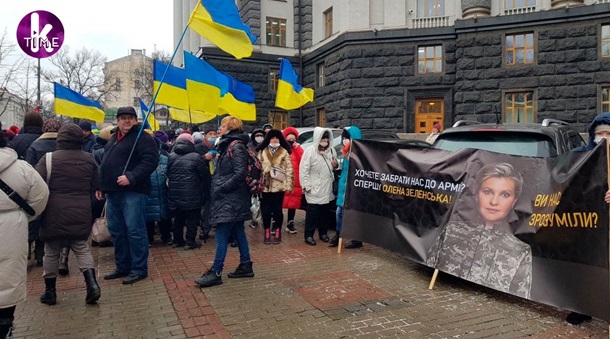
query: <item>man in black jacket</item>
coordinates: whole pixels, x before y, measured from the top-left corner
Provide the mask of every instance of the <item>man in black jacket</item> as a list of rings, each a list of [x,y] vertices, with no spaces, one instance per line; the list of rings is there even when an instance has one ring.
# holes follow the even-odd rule
[[[148,273],[147,261],[149,252],[147,234],[145,223],[145,210],[148,196],[151,189],[150,176],[157,166],[159,158],[155,141],[148,133],[141,133],[138,139],[139,128],[136,111],[133,107],[122,107],[117,110],[117,117],[118,129],[105,146],[100,169],[100,176],[101,190],[95,193],[99,201],[102,197],[102,192],[106,194],[107,204],[108,227],[114,244],[115,261],[116,267],[113,272],[104,276],[106,280],[127,277],[122,284],[132,284],[147,277]],[[134,143],[135,148],[128,162]]]

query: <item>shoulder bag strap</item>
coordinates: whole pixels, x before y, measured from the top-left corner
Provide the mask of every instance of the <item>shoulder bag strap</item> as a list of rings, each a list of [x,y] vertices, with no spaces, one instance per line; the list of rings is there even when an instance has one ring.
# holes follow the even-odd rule
[[[9,197],[11,199],[30,216],[34,216],[35,212],[33,208],[16,192],[1,179],[0,180],[0,190],[4,191]]]
[[[47,174],[46,178],[47,186],[50,182],[50,180],[52,168],[52,152],[47,152],[46,155],[46,168]]]

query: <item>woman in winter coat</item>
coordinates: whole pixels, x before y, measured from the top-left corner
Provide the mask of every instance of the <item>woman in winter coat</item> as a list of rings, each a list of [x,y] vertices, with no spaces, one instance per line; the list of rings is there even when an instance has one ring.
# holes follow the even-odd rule
[[[36,166],[36,170],[47,182],[50,192],[50,197],[42,221],[44,225],[41,229],[40,236],[45,243],[45,252],[43,268],[43,276],[45,280],[45,292],[40,298],[41,303],[53,306],[56,302],[56,281],[59,270],[59,261],[62,245],[67,244],[75,254],[80,270],[83,274],[87,291],[85,300],[87,304],[93,304],[101,297],[101,290],[96,280],[95,263],[87,240],[91,232],[91,205],[90,198],[99,187],[98,170],[91,154],[82,150],[83,136],[82,130],[78,125],[70,123],[60,127],[57,138],[57,150],[49,154],[44,155]],[[49,161],[50,167],[46,166]],[[50,155],[51,159],[47,160]]]
[[[28,251],[27,241],[28,235],[28,220],[40,215],[46,207],[49,191],[44,181],[32,167],[23,160],[19,160],[15,150],[7,147],[7,132],[0,132],[0,179],[23,199],[35,212],[34,216],[29,215],[14,201],[4,192],[0,190],[0,259],[0,317],[0,339],[8,336],[13,323],[16,304],[25,300],[26,296],[27,257]]]
[[[247,147],[248,135],[242,132],[243,123],[238,117],[228,116],[222,119],[219,133],[221,140],[217,146],[220,156],[212,179],[211,194],[210,223],[217,225],[215,233],[216,247],[215,259],[211,268],[203,275],[194,282],[201,287],[208,287],[222,284],[221,274],[226,256],[229,235],[232,235],[237,243],[240,254],[240,263],[236,270],[228,275],[229,278],[237,278],[254,277],[247,239],[244,228],[244,221],[251,219],[250,202],[250,190],[246,181],[248,173],[249,156]]]
[[[313,144],[306,150],[301,160],[299,172],[301,185],[305,193],[305,197],[307,202],[305,228],[305,243],[312,246],[317,244],[313,238],[316,228],[318,229],[319,239],[323,242],[329,243],[330,239],[327,234],[328,226],[330,224],[329,203],[335,199],[332,189],[334,178],[333,170],[338,167],[338,163],[336,159],[336,152],[332,146],[333,135],[330,129],[319,127],[314,128]]]
[[[154,137],[156,143],[158,148],[159,158],[159,162],[157,167],[151,175],[151,192],[148,197],[146,208],[146,222],[149,244],[153,244],[154,240],[154,236],[155,222],[158,222],[161,235],[161,239],[164,244],[172,244],[172,227],[168,204],[167,169],[169,159],[168,146],[164,143],[168,141],[168,136],[162,131],[156,131]]]
[[[293,188],[293,171],[291,157],[290,158],[291,148],[287,141],[279,130],[271,129],[266,134],[263,142],[256,148],[259,160],[262,166],[264,177],[264,186],[261,199],[261,208],[264,230],[264,244],[279,244],[281,241],[281,230],[283,223],[283,215],[282,208],[285,192],[291,192]],[[271,229],[272,217],[274,222],[273,223],[274,229]]]
[[[25,159],[27,151],[31,144],[43,134],[42,127],[43,129],[43,119],[40,113],[31,111],[27,113],[24,118],[24,125],[18,134],[14,137],[9,146],[16,151],[19,159]]]
[[[200,213],[204,199],[209,199],[205,194],[204,188],[207,181],[211,180],[208,166],[204,158],[195,151],[192,134],[184,133],[179,135],[173,147],[173,151],[170,155],[167,170],[167,175],[169,180],[168,193],[168,204],[170,209],[174,215],[174,235],[173,248],[184,247],[185,250],[200,248],[202,243],[196,242],[196,235],[200,220]],[[184,239],[183,230],[186,225],[186,242]]]
[[[286,228],[286,231],[292,234],[296,234],[297,231],[294,225],[294,220],[297,209],[301,208],[301,203],[303,191],[300,184],[299,173],[299,167],[304,151],[302,147],[296,142],[299,134],[297,129],[293,127],[287,127],[282,133],[292,150],[291,154],[291,159],[294,176],[294,179],[292,192],[288,192],[284,194],[283,208],[288,209]]]

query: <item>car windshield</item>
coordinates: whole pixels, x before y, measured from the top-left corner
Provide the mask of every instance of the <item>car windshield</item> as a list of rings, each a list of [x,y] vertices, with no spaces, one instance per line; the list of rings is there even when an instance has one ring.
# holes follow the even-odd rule
[[[471,148],[484,150],[513,155],[526,156],[547,157],[557,155],[557,151],[553,144],[552,140],[547,136],[542,134],[512,132],[488,132],[490,133],[468,131],[463,133],[454,133],[440,134],[433,147],[440,149],[451,151],[456,151],[465,148]]]

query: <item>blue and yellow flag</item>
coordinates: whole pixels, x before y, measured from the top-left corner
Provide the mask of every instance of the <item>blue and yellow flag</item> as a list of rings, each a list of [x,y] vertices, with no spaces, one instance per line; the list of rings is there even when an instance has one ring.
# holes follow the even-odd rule
[[[192,29],[224,51],[239,59],[251,56],[253,49],[253,44],[258,38],[251,33],[250,27],[242,22],[237,6],[233,0],[200,0],[192,12],[187,25]]]
[[[158,93],[155,102],[185,110],[189,110],[189,103],[186,86],[186,73],[185,69],[166,64],[158,60],[154,60],[153,65],[153,77],[154,91]]]
[[[157,122],[153,113],[149,114],[147,120],[143,119],[146,117],[146,113],[150,111],[149,110],[148,108],[142,100],[143,99],[139,98],[140,105],[142,116],[144,127],[146,129],[148,129],[154,131],[160,130],[160,126]]]
[[[201,124],[212,120],[217,117],[216,113],[208,113],[200,111],[195,111],[183,110],[175,108],[170,107],[168,109],[170,117],[174,121],[178,121],[193,124]]]
[[[290,62],[285,59],[281,59],[280,72],[276,94],[276,107],[282,108],[287,110],[291,110],[299,108],[309,102],[312,102],[314,98],[314,90],[309,88],[305,88],[298,84],[298,77]]]
[[[255,95],[253,87],[237,80],[230,76],[222,72],[220,72],[224,78],[219,109],[219,114],[227,113],[233,116],[235,116],[245,121],[256,121]]]
[[[189,106],[192,111],[201,111],[213,113],[217,114],[221,96],[221,77],[218,76],[219,72],[206,62],[189,53],[184,50],[184,57],[186,72],[186,87],[188,94]]]
[[[65,87],[57,83],[54,83],[54,108],[55,114],[84,119],[100,122],[104,121],[105,114],[100,104],[85,97],[72,89]]]

